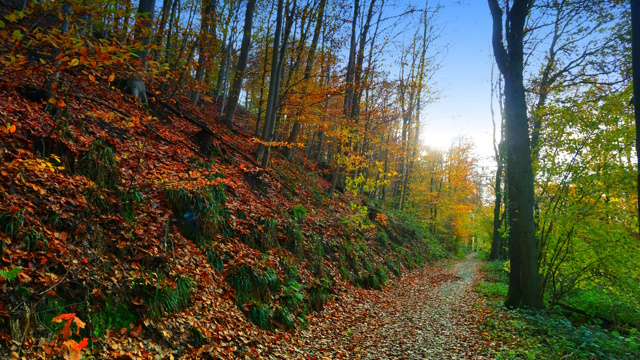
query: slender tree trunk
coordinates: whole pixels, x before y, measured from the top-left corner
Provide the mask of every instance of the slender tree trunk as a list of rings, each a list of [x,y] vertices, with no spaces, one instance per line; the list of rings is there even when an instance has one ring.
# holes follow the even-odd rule
[[[353,81],[355,69],[356,45],[356,29],[358,16],[360,8],[359,0],[354,0],[354,10],[351,28],[351,34],[350,49],[346,75],[346,88],[347,86],[344,102],[344,106],[343,115],[348,119],[350,114],[351,104],[354,96]],[[328,192],[330,198],[332,198],[337,184],[338,177],[342,170],[337,161],[336,160],[335,168],[332,177],[332,183]],[[337,145],[338,153],[339,154],[341,150],[341,146]],[[340,140],[336,138],[336,142]]]
[[[324,11],[326,3],[326,0],[320,0],[312,42],[309,50],[303,78],[304,84],[308,85],[312,69],[316,51],[322,27],[322,23],[324,16]],[[301,129],[301,123],[297,121],[293,124],[293,128],[287,141],[289,143],[296,143]],[[292,147],[286,147],[283,153],[286,158],[290,159],[292,151]],[[306,91],[306,86],[305,87],[305,93]]]
[[[492,260],[497,260],[501,259],[503,243],[502,242],[502,235],[500,232],[502,221],[501,216],[501,202],[502,196],[501,192],[502,168],[502,162],[500,158],[497,159],[496,182],[494,188],[495,193],[493,226],[492,243],[489,259]]]
[[[195,76],[196,88],[191,92],[190,101],[193,105],[197,104],[200,97],[203,79],[204,79],[205,68],[207,61],[207,51],[209,47],[208,32],[210,27],[210,23],[214,14],[217,3],[217,0],[209,0],[208,5],[202,10],[201,28],[199,38],[198,64],[196,70]],[[215,35],[214,31],[211,35]]]
[[[159,47],[162,41],[162,36],[167,23],[167,19],[169,18],[169,14],[173,4],[175,4],[178,0],[163,0],[161,11],[160,21],[154,39],[154,44]],[[162,51],[156,50],[154,56],[154,58],[157,62],[159,58]]]
[[[228,127],[233,127],[233,119],[237,106],[242,82],[248,58],[249,51],[251,44],[251,37],[253,16],[256,0],[248,0],[247,3],[243,33],[243,37],[240,54],[236,68],[232,85],[230,92],[229,104],[223,120]]]
[[[278,0],[276,19],[276,26],[272,50],[273,51],[272,56],[271,71],[269,85],[269,90],[267,98],[267,106],[261,139],[265,142],[269,140],[271,124],[270,125],[271,118],[271,114],[274,110],[273,107],[276,101],[278,92],[277,86],[278,72],[278,51],[282,28],[284,5],[282,0]],[[256,154],[257,161],[261,161],[264,155],[266,148],[264,144],[259,144]]]
[[[136,54],[141,63],[139,68],[143,71],[127,81],[127,86],[133,96],[139,99],[140,102],[145,103],[147,102],[143,72],[147,62],[146,59],[149,51],[148,46],[150,42],[152,26],[154,20],[155,0],[140,0],[139,3],[138,14],[135,20],[140,23],[135,27],[139,29],[136,33],[136,41],[140,43],[140,47]]]
[[[171,56],[171,38],[175,21],[177,7],[179,7],[179,0],[174,0],[169,18],[169,28],[167,34],[166,44],[165,51],[165,62],[170,64]]]
[[[293,23],[293,19],[296,9],[297,0],[293,0],[291,8],[288,12],[286,19],[285,29],[279,55],[274,40],[274,59],[277,64],[276,69],[276,73],[272,75],[272,79],[275,74],[274,90],[273,97],[270,96],[271,106],[267,105],[267,117],[265,123],[265,127],[269,125],[265,136],[265,132],[263,132],[263,141],[267,142],[274,137],[275,133],[276,117],[279,101],[280,80],[283,75],[285,57],[289,41],[289,37]],[[262,167],[266,169],[268,166],[270,155],[271,147],[267,146],[260,155]],[[265,144],[260,144],[258,151],[259,153],[262,146],[263,149]]]
[[[634,114],[636,125],[636,151],[638,158],[638,164],[640,164],[640,126],[638,123],[638,119],[640,112],[640,80],[638,74],[640,74],[640,0],[631,0],[632,35],[632,68],[633,72]],[[640,225],[640,172],[639,170],[637,181],[638,209],[638,213],[639,227]]]

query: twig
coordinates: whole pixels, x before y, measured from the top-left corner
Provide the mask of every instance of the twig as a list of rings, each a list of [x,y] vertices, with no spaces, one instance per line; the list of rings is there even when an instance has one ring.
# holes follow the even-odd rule
[[[68,268],[67,271],[61,280],[47,289],[39,292],[37,294],[39,296],[44,294],[48,292],[59,285],[63,282],[64,282],[69,272]],[[28,300],[32,298],[36,293],[32,293],[31,295],[26,298],[10,311],[12,314],[16,312],[18,308],[22,305]]]

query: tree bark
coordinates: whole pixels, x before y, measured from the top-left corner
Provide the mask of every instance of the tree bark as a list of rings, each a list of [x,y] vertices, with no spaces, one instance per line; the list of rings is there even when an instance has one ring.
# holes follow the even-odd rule
[[[631,0],[632,37],[632,60],[633,82],[634,114],[636,125],[636,151],[638,158],[638,164],[640,164],[640,126],[638,123],[638,118],[640,111],[640,81],[637,74],[640,74],[640,0]],[[640,171],[639,170],[637,180],[637,191],[638,199],[640,199]],[[640,226],[640,200],[638,202],[638,212],[639,228]]]
[[[263,141],[268,142],[273,138],[275,129],[276,117],[279,100],[280,78],[281,80],[284,62],[289,41],[289,37],[293,23],[293,19],[296,9],[297,0],[293,0],[291,7],[287,14],[284,34],[281,48],[279,54],[274,40],[274,60],[277,66],[275,74],[272,74],[272,79],[275,77],[273,88],[270,86],[269,102],[267,106],[267,117],[265,123],[265,127],[266,131],[263,131]],[[265,170],[268,166],[271,147],[260,144],[258,150],[257,157],[261,157],[261,164]],[[282,14],[280,14],[280,22],[282,22]],[[274,90],[272,95],[271,90]],[[262,147],[262,154],[260,152]]]
[[[140,0],[136,18],[136,41],[140,43],[140,47],[136,54],[140,60],[140,68],[143,72],[146,65],[146,58],[149,52],[148,46],[150,42],[151,28],[154,20],[155,0]],[[127,81],[127,86],[133,96],[139,99],[140,102],[145,103],[147,102],[144,79],[140,73]]]
[[[278,51],[282,28],[282,20],[284,8],[283,0],[278,0],[276,19],[276,26],[272,50],[272,56],[271,71],[269,85],[269,90],[267,98],[267,106],[261,139],[265,142],[269,140],[271,124],[270,125],[271,118],[271,114],[274,110],[273,107],[275,103],[274,97],[277,99],[278,88],[277,90],[278,68]],[[259,144],[256,154],[256,159],[259,163],[264,155],[266,148],[263,144]]]
[[[237,106],[242,82],[247,63],[249,51],[251,44],[251,37],[253,17],[256,0],[248,0],[245,16],[245,20],[243,32],[243,37],[240,54],[236,68],[230,94],[228,107],[223,120],[228,127],[233,127],[233,119]]]
[[[492,44],[497,65],[504,77],[505,83],[505,111],[507,163],[507,185],[509,193],[510,263],[511,267],[509,289],[504,305],[511,308],[524,306],[534,308],[542,307],[537,258],[538,254],[534,223],[534,198],[533,173],[525,91],[523,82],[524,60],[524,27],[534,0],[513,0],[513,6],[506,10],[506,33],[503,37],[502,27],[503,13],[497,0],[488,0],[493,22]],[[506,49],[502,43],[506,43]]]
[[[207,34],[210,28],[210,23],[214,14],[217,3],[217,0],[209,0],[208,5],[202,10],[201,28],[199,36],[198,63],[195,75],[196,88],[191,92],[190,101],[194,106],[198,103],[202,90],[201,88],[204,77],[207,60],[208,56],[206,54],[209,47],[209,42],[207,38]],[[215,36],[215,31],[211,33]]]

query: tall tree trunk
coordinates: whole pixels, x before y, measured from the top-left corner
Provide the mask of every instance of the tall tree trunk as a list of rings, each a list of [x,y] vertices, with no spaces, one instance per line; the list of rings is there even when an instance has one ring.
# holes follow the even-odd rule
[[[174,0],[169,18],[169,28],[167,34],[165,49],[165,62],[170,64],[171,56],[171,37],[175,21],[176,13],[177,9],[179,6],[179,0]]]
[[[136,18],[136,33],[135,40],[140,43],[140,47],[136,54],[141,63],[139,67],[142,71],[132,78],[127,81],[127,86],[133,96],[139,99],[140,102],[145,103],[147,102],[144,80],[142,76],[147,63],[146,58],[149,51],[148,47],[150,40],[152,25],[154,20],[155,0],[140,0]]]
[[[320,0],[312,42],[309,50],[306,64],[303,79],[306,86],[309,81],[320,35],[322,27],[322,23],[324,16],[324,11],[326,3],[326,0]],[[289,143],[296,143],[301,129],[302,125],[299,121],[295,121],[291,132],[287,141]],[[292,151],[292,147],[286,147],[283,153],[286,158],[290,159]],[[305,92],[307,87],[305,86]]]
[[[271,124],[270,125],[271,118],[271,114],[274,110],[273,107],[276,101],[278,92],[277,83],[278,75],[278,51],[282,28],[284,5],[282,0],[278,0],[276,19],[276,26],[272,50],[273,51],[272,56],[271,71],[269,85],[269,90],[267,98],[267,106],[261,139],[265,142],[269,140]],[[264,155],[266,148],[263,144],[259,144],[256,154],[257,161],[261,161]]]
[[[202,10],[201,28],[199,36],[198,64],[196,70],[195,76],[196,88],[191,92],[190,101],[193,105],[197,105],[202,89],[202,84],[204,77],[207,60],[207,53],[209,46],[208,33],[210,29],[210,23],[215,12],[217,1],[215,0],[209,0],[208,5]],[[211,35],[215,35],[214,31]]]
[[[353,80],[355,69],[356,45],[357,47],[356,34],[356,30],[357,22],[360,6],[359,0],[354,0],[354,10],[351,28],[351,36],[349,56],[346,75],[346,86],[347,88],[344,100],[344,109],[343,111],[345,118],[349,118],[351,106],[351,102],[353,98]],[[332,184],[327,192],[331,199],[335,190],[338,178],[341,171],[341,165],[340,167],[336,160],[335,168],[332,177]],[[337,146],[338,151],[337,156],[340,152],[341,146]],[[339,139],[335,140],[339,142]]]
[[[502,240],[502,235],[500,231],[502,221],[501,216],[501,201],[502,197],[501,190],[501,185],[503,166],[502,158],[498,157],[497,162],[496,179],[494,189],[495,193],[493,226],[492,243],[489,259],[492,260],[499,260],[501,259],[503,243]]]
[[[496,131],[495,114],[493,105],[493,101],[495,93],[495,88],[492,82],[491,88],[491,112],[493,127],[493,142],[495,159],[497,164],[494,192],[495,197],[494,202],[493,233],[491,249],[489,257],[490,260],[503,260],[504,251],[503,235],[500,231],[504,219],[501,215],[502,211],[502,200],[503,196],[502,191],[503,168],[504,162],[504,143],[505,137],[504,126],[504,113],[502,103],[503,99],[502,82],[502,78],[499,76],[497,85],[499,89],[498,92],[498,98],[500,106],[500,131],[501,137],[499,145],[496,142]],[[493,83],[493,67],[492,68],[491,79]]]
[[[159,47],[162,41],[162,36],[168,20],[171,8],[172,8],[172,4],[176,4],[177,0],[163,0],[161,11],[160,21],[154,39],[154,44]],[[158,62],[161,52],[160,50],[156,50],[154,56],[154,60]]]
[[[631,0],[632,37],[632,59],[634,106],[634,114],[636,125],[636,150],[639,167],[640,165],[640,126],[638,123],[638,119],[640,111],[640,76],[637,74],[640,74],[640,0]],[[638,213],[639,227],[640,225],[640,172],[639,170],[637,181],[638,209]]]
[[[251,37],[253,16],[256,0],[248,0],[247,3],[243,33],[243,37],[240,54],[236,68],[232,85],[230,91],[229,104],[223,120],[228,127],[233,127],[233,119],[237,106],[242,82],[247,63],[249,51],[251,44]]]
[[[275,129],[276,117],[279,101],[279,97],[280,81],[283,76],[284,64],[287,49],[289,41],[289,37],[294,20],[294,16],[296,11],[297,0],[293,0],[291,7],[287,14],[285,25],[285,29],[279,55],[274,44],[274,55],[276,55],[275,59],[277,64],[275,78],[275,83],[273,88],[274,92],[273,97],[270,96],[271,106],[267,105],[267,118],[265,122],[265,128],[269,124],[266,134],[263,138],[263,142],[268,142],[273,138]],[[271,147],[267,145],[266,149],[262,150],[261,159],[261,166],[266,169],[268,166],[270,155]],[[264,149],[264,144],[260,144],[258,150],[259,153],[262,146]]]
[[[537,258],[538,254],[534,222],[534,197],[533,174],[525,92],[523,83],[524,53],[524,27],[534,0],[513,0],[513,6],[506,10],[506,33],[503,40],[502,25],[503,13],[497,0],[488,0],[493,22],[493,32],[492,43],[496,62],[505,79],[505,118],[507,138],[507,186],[509,190],[510,264],[511,268],[509,288],[505,304],[509,308],[525,306],[538,309],[542,306]]]

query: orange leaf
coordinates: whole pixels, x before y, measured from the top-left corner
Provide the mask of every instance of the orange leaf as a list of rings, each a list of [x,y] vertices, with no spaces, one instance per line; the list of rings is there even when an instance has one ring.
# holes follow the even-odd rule
[[[57,106],[58,107],[60,108],[65,107],[65,104],[63,100],[61,98],[59,101],[58,99]]]
[[[88,338],[84,338],[73,348],[74,350],[79,352],[88,345]]]
[[[56,322],[57,323],[68,320],[72,320],[76,315],[75,313],[69,313],[65,314],[62,314],[52,319],[52,322]]]
[[[115,75],[113,74],[112,74],[108,77],[108,81],[109,83],[111,82],[115,79]]]
[[[74,317],[73,322],[76,323],[77,329],[77,330],[76,334],[79,335],[79,333],[80,329],[85,327],[86,324],[81,320],[77,317]]]
[[[90,74],[89,77],[89,79],[93,82],[95,82],[96,81],[95,76],[94,76]]]
[[[134,330],[131,333],[132,336],[137,337],[139,336],[142,330],[142,329],[141,325],[137,325],[139,326]]]
[[[14,133],[16,131],[16,127],[15,125],[11,125],[9,129],[9,131],[10,133]]]
[[[69,320],[64,326],[61,332],[62,335],[65,340],[71,336],[71,320]]]

